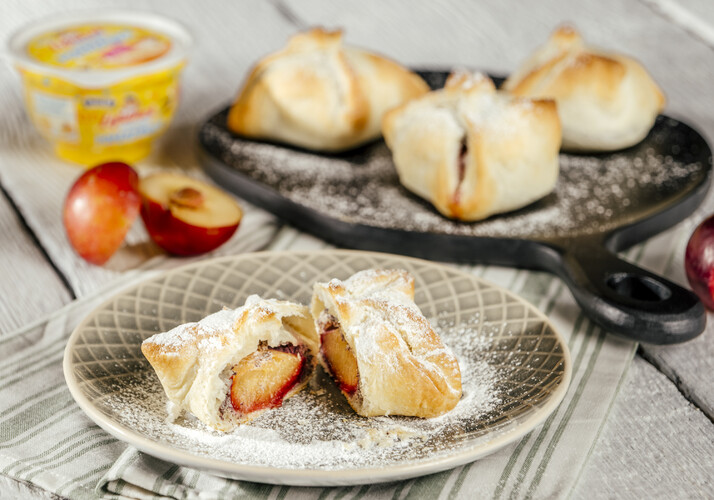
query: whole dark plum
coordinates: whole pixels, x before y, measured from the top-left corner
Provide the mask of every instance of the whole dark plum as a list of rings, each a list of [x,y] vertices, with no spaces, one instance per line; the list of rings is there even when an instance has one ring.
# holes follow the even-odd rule
[[[714,310],[714,214],[706,219],[695,229],[688,242],[685,255],[685,269],[688,280],[692,289],[708,309]]]

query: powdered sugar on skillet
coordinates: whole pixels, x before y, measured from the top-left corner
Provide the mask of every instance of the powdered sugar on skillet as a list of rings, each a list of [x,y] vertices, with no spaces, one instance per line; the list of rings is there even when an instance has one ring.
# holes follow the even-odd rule
[[[707,175],[709,165],[695,160],[701,157],[701,144],[690,143],[691,133],[673,120],[661,117],[646,140],[638,146],[610,154],[590,155],[560,154],[560,177],[552,194],[520,210],[495,216],[484,221],[469,223],[450,220],[440,215],[430,204],[407,191],[400,183],[387,147],[382,140],[342,155],[322,155],[283,146],[240,139],[225,129],[225,117],[219,114],[201,129],[201,141],[212,154],[244,176],[267,187],[281,197],[342,222],[379,228],[461,236],[531,238],[543,239],[606,232],[657,212]]]
[[[103,402],[122,423],[149,438],[198,455],[220,460],[248,465],[301,469],[344,469],[385,466],[436,457],[461,446],[466,437],[474,444],[482,434],[488,440],[486,421],[497,413],[503,394],[509,387],[499,387],[497,382],[501,375],[490,359],[491,340],[481,334],[478,317],[455,326],[438,322],[441,326],[436,329],[458,358],[462,374],[463,396],[455,409],[441,417],[430,419],[391,416],[387,417],[364,418],[355,414],[320,368],[307,388],[278,408],[265,413],[249,424],[240,426],[233,432],[225,434],[212,430],[187,413],[170,423],[165,395],[155,374],[150,369],[137,373]]]

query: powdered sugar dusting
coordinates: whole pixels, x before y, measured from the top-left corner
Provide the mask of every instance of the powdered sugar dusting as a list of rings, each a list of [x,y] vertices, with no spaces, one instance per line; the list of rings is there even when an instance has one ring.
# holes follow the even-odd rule
[[[197,347],[205,352],[221,347],[220,338],[215,335],[219,332],[226,330],[232,325],[237,313],[243,310],[235,310],[223,309],[204,318],[199,322],[182,324],[168,331],[157,334],[146,340],[160,347],[165,351],[176,351],[186,344],[191,344],[198,339]]]
[[[121,432],[121,438],[148,452],[158,452],[182,465],[196,465],[199,457],[219,460],[205,466],[218,473],[255,477],[247,466],[256,466],[271,474],[288,470],[321,472],[335,470],[369,472],[373,468],[390,467],[388,476],[416,464],[430,467],[447,457],[469,460],[490,452],[531,430],[563,397],[571,369],[564,341],[533,307],[509,293],[451,267],[379,253],[328,251],[267,253],[204,261],[150,280],[133,290],[120,294],[90,315],[87,324],[72,335],[70,369],[78,377],[77,389],[89,399],[96,422]],[[244,303],[250,292],[273,297],[276,290],[284,290],[287,299],[305,304],[313,294],[312,284],[336,277],[344,280],[363,269],[405,269],[415,280],[415,301],[437,333],[458,359],[464,391],[455,408],[436,419],[397,417],[361,418],[349,407],[333,382],[319,368],[305,389],[276,409],[269,410],[227,434],[212,430],[188,413],[171,419],[177,406],[169,405],[157,376],[139,350],[139,340],[152,335],[159,323],[175,322],[185,316],[179,309],[183,307],[194,309],[216,290],[206,285],[223,275],[222,285],[233,292],[232,306]],[[162,315],[155,323],[123,322],[117,314],[106,314],[124,306],[124,315],[138,315],[152,306]],[[178,276],[194,275],[188,287],[173,288]],[[97,317],[115,320],[104,323],[99,333],[94,325]],[[220,364],[228,367],[232,359]],[[149,449],[147,440],[156,444]]]
[[[553,192],[544,198],[520,210],[495,216],[481,222],[469,223],[450,220],[441,215],[429,204],[401,186],[388,149],[382,140],[343,155],[321,155],[279,145],[242,140],[225,129],[225,113],[217,115],[201,129],[201,142],[211,154],[246,178],[268,188],[274,198],[262,196],[254,201],[269,209],[282,208],[284,199],[318,213],[327,219],[354,225],[401,231],[442,235],[508,238],[549,239],[607,232],[656,213],[702,182],[709,173],[707,146],[701,138],[685,126],[672,119],[660,117],[644,142],[630,149],[610,154],[586,155],[560,154],[560,177]],[[318,219],[300,226],[340,243],[340,234],[333,235],[331,227]],[[237,183],[236,192],[250,200],[256,191],[254,187]],[[289,218],[291,211],[279,214]]]
[[[179,325],[169,331],[156,334],[149,338],[145,342],[154,344],[162,348],[166,352],[176,351],[188,344],[193,344],[197,339],[197,348],[202,352],[206,353],[224,347],[224,341],[220,334],[227,332],[231,332],[237,319],[247,311],[251,312],[249,318],[254,320],[273,313],[275,308],[280,306],[279,302],[274,299],[263,299],[257,295],[250,295],[246,300],[244,306],[234,309],[225,308],[203,318],[198,322],[187,323]]]
[[[124,424],[149,438],[197,455],[240,464],[295,469],[344,469],[385,466],[435,457],[462,446],[463,435],[478,428],[479,419],[496,412],[508,387],[498,387],[499,372],[490,359],[491,339],[482,335],[478,316],[463,324],[449,326],[444,324],[436,328],[458,357],[462,375],[463,397],[453,411],[434,419],[391,417],[362,418],[353,412],[327,375],[320,370],[305,390],[284,403],[282,407],[265,413],[255,420],[228,433],[216,432],[187,413],[172,422],[169,416],[166,398],[154,373],[150,369],[137,373],[103,403]]]
[[[439,394],[431,399],[431,410],[453,406],[460,396],[458,378],[453,376],[456,370],[454,357],[435,336],[431,326],[413,301],[414,281],[406,270],[368,269],[355,274],[345,281],[334,279],[327,283],[315,283],[315,303],[318,309],[325,308],[317,319],[322,332],[326,326],[342,326],[346,340],[350,345],[359,366],[370,379],[382,377],[394,384],[403,384],[404,373],[411,373],[416,381],[408,394],[417,400],[426,397],[427,390],[420,387],[423,382],[429,387],[440,387]],[[361,413],[425,415],[426,411],[422,409],[416,411],[390,398],[380,402],[380,385],[371,383],[366,378],[360,384],[360,394],[355,404]],[[396,345],[400,348],[384,348]]]

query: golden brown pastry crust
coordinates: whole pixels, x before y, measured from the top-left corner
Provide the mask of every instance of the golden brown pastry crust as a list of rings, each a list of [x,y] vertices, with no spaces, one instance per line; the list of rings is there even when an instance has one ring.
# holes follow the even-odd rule
[[[321,315],[329,314],[337,319],[347,342],[357,361],[359,372],[359,389],[354,393],[343,393],[354,410],[362,416],[397,415],[424,417],[435,417],[453,409],[461,397],[461,380],[458,362],[413,302],[414,280],[405,270],[368,270],[357,273],[346,281],[337,280],[315,284],[311,308],[319,332]],[[320,360],[326,370],[330,372],[329,365],[321,354]]]
[[[384,138],[391,150],[400,181],[406,188],[431,202],[444,216],[469,221],[479,220],[494,214],[520,208],[546,195],[554,188],[559,171],[558,156],[561,134],[560,124],[553,100],[518,98],[496,91],[492,81],[483,75],[458,72],[450,76],[444,88],[409,102],[387,113],[383,121]]]
[[[178,411],[185,410],[192,413],[203,422],[217,430],[226,431],[257,416],[259,411],[246,416],[234,414],[228,399],[230,388],[230,369],[246,356],[256,351],[261,343],[266,343],[270,348],[288,344],[305,346],[310,354],[307,358],[303,374],[298,384],[285,395],[284,400],[299,392],[308,382],[315,366],[318,352],[318,341],[311,315],[307,307],[285,301],[263,300],[256,296],[250,296],[243,307],[232,310],[226,309],[213,314],[198,322],[181,325],[167,332],[154,335],[142,342],[141,350],[156,372],[169,400]]]
[[[621,149],[635,144],[643,139],[651,128],[658,114],[665,107],[665,97],[642,65],[630,57],[593,48],[586,45],[576,30],[570,27],[559,27],[547,42],[525,61],[521,68],[512,74],[503,85],[504,89],[516,95],[537,98],[552,98],[556,100],[563,127],[563,148],[567,150],[603,151]]]
[[[349,149],[379,137],[381,118],[387,110],[428,91],[428,86],[419,76],[388,59],[359,49],[343,46],[341,31],[328,31],[317,28],[294,36],[283,50],[266,57],[253,68],[229,112],[227,124],[231,130],[246,137],[276,141],[318,151],[337,151]]]

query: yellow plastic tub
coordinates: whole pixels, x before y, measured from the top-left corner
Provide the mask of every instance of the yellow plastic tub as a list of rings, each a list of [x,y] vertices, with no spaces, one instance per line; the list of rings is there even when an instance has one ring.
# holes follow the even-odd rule
[[[150,13],[105,11],[65,14],[36,22],[17,31],[9,40],[9,51],[22,79],[28,114],[40,133],[52,143],[57,154],[63,159],[88,166],[111,160],[134,162],[149,154],[152,141],[166,129],[178,105],[180,76],[192,41],[188,31],[178,23]]]

